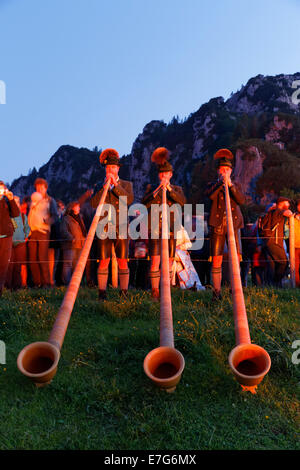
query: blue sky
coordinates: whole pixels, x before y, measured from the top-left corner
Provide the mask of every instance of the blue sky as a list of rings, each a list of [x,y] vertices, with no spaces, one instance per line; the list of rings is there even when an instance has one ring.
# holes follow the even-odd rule
[[[115,147],[121,155],[130,153],[133,142],[148,121],[157,119],[169,122],[175,114],[184,119],[212,97],[222,96],[226,99],[256,74],[271,75],[300,72],[299,58],[300,2],[295,0],[218,0],[214,2],[197,0],[0,0],[0,79],[6,83],[6,105],[0,104],[0,144],[1,166],[0,178],[9,183],[22,174],[26,175],[29,169],[46,163],[60,146],[66,144],[82,147]]]

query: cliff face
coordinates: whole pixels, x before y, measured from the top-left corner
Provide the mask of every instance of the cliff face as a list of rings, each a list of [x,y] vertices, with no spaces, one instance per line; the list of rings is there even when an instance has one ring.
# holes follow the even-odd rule
[[[145,126],[142,133],[136,139],[132,147],[129,168],[129,178],[134,184],[134,188],[136,200],[139,201],[143,195],[147,184],[149,181],[149,175],[151,171],[151,155],[154,149],[160,145],[160,137],[163,133],[167,125],[161,121],[152,121]]]
[[[133,182],[136,201],[140,201],[144,193],[147,183],[157,184],[157,170],[150,160],[151,154],[156,147],[165,145],[170,151],[170,160],[174,169],[172,182],[182,186],[190,200],[202,202],[204,190],[209,178],[215,175],[213,155],[218,148],[229,147],[236,155],[235,179],[241,183],[249,204],[256,204],[268,202],[286,188],[295,193],[300,193],[300,177],[297,181],[300,158],[300,90],[300,72],[293,75],[280,75],[273,77],[266,77],[262,75],[252,78],[226,101],[221,97],[213,98],[181,122],[175,118],[167,124],[159,120],[149,122],[133,143],[131,154],[122,158],[123,164],[120,171],[120,176]],[[99,166],[99,153],[66,145],[59,148],[46,165],[37,170],[33,170],[27,177],[22,176],[12,183],[11,189],[22,196],[33,192],[33,181],[38,176],[44,177],[49,183],[49,193],[67,202],[79,196],[104,178],[104,169]],[[276,178],[276,184],[272,185],[271,178]]]
[[[265,155],[254,145],[247,148],[247,153],[251,155],[251,158],[245,158],[246,151],[239,148],[237,149],[235,157],[235,170],[234,168],[235,181],[239,183],[241,187],[246,198],[246,203],[250,204],[254,201],[257,201],[256,186],[256,182],[258,178],[263,174],[263,160],[265,159]]]
[[[264,112],[272,113],[283,112],[290,114],[299,113],[299,101],[296,90],[300,86],[296,83],[300,78],[300,73],[296,73],[292,75],[265,76],[259,75],[250,79],[245,86],[242,86],[240,90],[227,100],[226,105],[228,110],[237,113],[245,113],[249,115],[253,115],[257,113]]]
[[[34,182],[37,177],[45,178],[48,183],[48,191],[50,195],[65,202],[69,202],[76,199],[88,189],[93,187],[98,181],[102,181],[104,177],[104,169],[99,166],[99,154],[84,148],[80,149],[66,145],[60,147],[54,155],[50,158],[49,162],[42,166],[39,170],[33,169],[27,177],[23,176],[17,179],[12,183],[11,188],[14,193],[22,196],[31,194],[34,190]]]

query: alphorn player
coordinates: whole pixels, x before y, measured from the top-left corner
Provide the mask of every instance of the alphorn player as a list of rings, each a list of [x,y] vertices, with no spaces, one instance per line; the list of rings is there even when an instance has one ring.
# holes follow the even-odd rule
[[[159,297],[160,271],[160,258],[162,230],[162,214],[160,210],[158,227],[152,227],[151,220],[151,212],[153,205],[162,205],[162,187],[166,186],[167,189],[166,196],[168,206],[175,204],[184,205],[186,201],[182,188],[171,184],[170,181],[173,175],[173,168],[169,161],[169,151],[164,147],[158,147],[152,154],[151,161],[155,163],[157,167],[159,183],[158,188],[153,188],[151,184],[148,184],[142,203],[147,207],[148,213],[149,252],[150,258],[150,267],[149,276],[151,284],[151,294],[153,299],[158,301]],[[176,237],[174,237],[174,213],[171,209],[170,214],[169,239],[169,268],[171,277],[171,270],[174,259],[176,247]],[[157,238],[152,238],[155,232]]]
[[[227,149],[220,149],[215,153],[214,158],[217,165],[218,181],[209,183],[206,193],[211,202],[210,213],[208,222],[210,234],[210,254],[212,263],[211,274],[213,289],[213,300],[221,300],[222,268],[223,254],[225,242],[227,235],[226,204],[225,199],[225,192],[224,183],[228,184],[231,205],[233,224],[235,236],[237,251],[241,260],[241,250],[239,241],[238,230],[244,226],[242,213],[239,206],[244,203],[244,197],[238,186],[231,181],[231,175],[233,167],[233,163],[234,157],[231,151]]]
[[[271,284],[273,284],[277,287],[282,287],[282,280],[285,274],[288,265],[288,261],[284,246],[285,225],[287,221],[287,218],[294,216],[290,209],[290,199],[284,196],[281,196],[277,199],[275,207],[271,207],[267,213],[260,221],[259,233],[263,243],[264,251],[266,257],[269,264],[270,278]]]
[[[112,245],[114,245],[118,266],[120,295],[126,297],[128,288],[129,279],[128,256],[128,218],[120,220],[120,211],[127,209],[124,205],[130,206],[134,199],[133,187],[131,182],[120,179],[118,174],[121,165],[118,152],[114,149],[105,149],[100,155],[100,163],[105,166],[106,178],[102,186],[110,177],[111,183],[106,198],[105,202],[108,206],[107,214],[103,211],[99,221],[100,225],[103,218],[107,218],[107,223],[103,229],[109,233],[105,239],[99,238],[97,230],[97,240],[99,263],[97,274],[98,279],[99,301],[104,301],[107,297],[107,291],[108,269],[112,252]],[[95,189],[94,194],[90,202],[93,208],[97,208],[103,191],[103,187],[99,190]]]

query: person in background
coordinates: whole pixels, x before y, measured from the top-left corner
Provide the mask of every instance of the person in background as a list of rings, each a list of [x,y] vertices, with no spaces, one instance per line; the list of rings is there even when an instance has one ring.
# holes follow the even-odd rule
[[[98,267],[97,262],[97,237],[95,236],[93,240],[89,255],[86,264],[85,272],[87,285],[89,288],[93,288],[97,287],[97,271]],[[94,190],[90,188],[83,195],[79,197],[79,201],[81,210],[81,214],[86,227],[87,233],[89,230],[92,222],[96,211],[91,205],[90,203]]]
[[[22,288],[27,288],[28,286],[28,279],[30,282],[30,271],[28,268],[28,238],[27,236],[26,245],[26,263],[22,264],[21,265],[21,280]],[[28,221],[28,217],[29,209],[31,198],[30,196],[25,196],[22,200],[20,207],[21,214],[22,214],[27,217],[26,218],[28,226],[29,226]]]
[[[3,181],[0,181],[0,298],[2,295],[3,289],[5,282],[8,268],[11,256],[12,248],[12,237],[14,232],[14,228],[13,223],[11,219],[19,216],[20,211],[14,199],[13,193],[7,189]]]
[[[207,223],[209,214],[206,211],[204,214],[204,231],[203,235],[204,235],[203,245],[201,249],[194,250],[194,249],[190,251],[190,256],[193,264],[199,277],[202,286],[210,286],[210,280],[211,262],[209,261],[210,253],[210,247],[208,225]],[[196,227],[196,218],[199,216],[193,216],[192,223],[192,228],[195,233]]]
[[[29,210],[30,209],[31,197],[29,196],[24,196],[22,200],[20,205],[21,209],[20,209],[22,213],[28,216]]]
[[[49,264],[49,245],[51,226],[57,219],[58,217],[56,201],[51,197],[47,193],[48,186],[47,181],[41,178],[36,178],[34,185],[36,192],[32,195],[31,200],[32,200],[28,216],[28,222],[31,230],[28,243],[28,248],[30,268],[32,275],[34,287],[42,287],[46,288],[51,287]]]
[[[129,283],[131,288],[146,290],[148,289],[148,271],[149,267],[148,244],[148,231],[144,219],[142,219],[138,225],[136,229],[140,234],[141,238],[135,239],[130,238],[129,243],[129,254],[130,262],[129,260],[130,279]],[[138,209],[135,213],[135,217],[139,217],[141,214]],[[133,217],[130,222],[135,218]]]
[[[256,238],[253,231],[254,224],[248,222],[244,224],[244,228],[241,231],[241,242],[243,257],[243,259],[240,263],[240,267],[242,286],[247,288],[248,282],[248,276],[250,267],[252,263],[253,255],[256,245]]]
[[[82,217],[80,213],[80,205],[78,201],[74,201],[69,203],[66,209],[65,214],[62,219],[60,229],[60,233],[63,240],[61,244],[63,253],[63,262],[62,279],[64,284],[68,285],[70,281],[72,273],[76,265],[87,234],[85,225]]]
[[[295,277],[296,287],[300,287],[300,272],[299,274],[300,266],[300,198],[296,203],[296,213],[294,214],[295,222],[294,220],[295,234]]]
[[[60,200],[56,200],[58,216],[56,220],[51,226],[49,248],[48,252],[49,258],[49,262],[50,282],[51,286],[55,286],[56,271],[58,262],[60,255],[61,240],[60,227],[61,222],[65,209],[64,203]]]
[[[251,273],[251,278],[252,286],[263,287],[266,282],[267,276],[267,264],[262,247],[262,241],[259,236],[258,228],[260,217],[253,223],[248,235],[249,239],[248,247],[247,249],[250,257]],[[244,257],[244,250],[243,255]]]
[[[20,215],[12,219],[12,221],[14,228],[11,260],[8,269],[6,280],[6,287],[12,290],[16,290],[22,287],[24,288],[28,285],[26,283],[27,277],[24,273],[24,266],[26,269],[27,257],[27,247],[26,243],[30,232],[30,228],[28,224],[28,220],[23,207],[23,211],[21,208],[19,196],[14,196],[14,199],[20,211]]]

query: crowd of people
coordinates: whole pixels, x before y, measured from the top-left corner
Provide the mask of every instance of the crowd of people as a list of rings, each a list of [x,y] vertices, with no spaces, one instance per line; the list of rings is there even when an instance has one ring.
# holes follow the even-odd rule
[[[291,201],[286,197],[280,197],[266,208],[266,212],[253,223],[244,223],[241,207],[245,200],[242,191],[230,178],[233,167],[233,154],[227,149],[220,149],[214,156],[217,166],[217,180],[208,184],[206,194],[208,203],[204,217],[204,235],[201,249],[192,250],[192,242],[184,232],[183,238],[177,237],[172,216],[169,222],[169,266],[171,285],[198,290],[213,286],[213,300],[221,299],[221,286],[229,281],[227,251],[227,228],[224,184],[228,184],[237,251],[240,257],[241,277],[243,286],[247,286],[250,279],[253,286],[282,286],[284,278],[288,275],[289,259],[289,220],[293,216],[295,229],[295,260],[296,286],[300,288],[300,200],[296,202],[296,212],[290,210]],[[89,190],[78,199],[67,204],[48,195],[48,182],[42,178],[37,178],[34,184],[35,192],[21,199],[6,188],[4,183],[0,180],[0,297],[4,287],[13,290],[24,288],[52,288],[57,285],[68,285],[77,262],[102,194],[104,183],[109,180],[110,184],[105,203],[112,205],[118,214],[123,200],[120,196],[126,196],[129,207],[134,200],[133,186],[131,182],[120,179],[118,173],[121,165],[118,152],[113,149],[105,149],[100,156],[100,163],[105,166],[106,179],[93,190]],[[186,201],[182,188],[171,184],[174,169],[169,161],[169,151],[162,146],[153,152],[151,159],[157,167],[158,187],[147,186],[142,202],[148,211],[148,230],[141,239],[135,240],[121,237],[121,232],[128,229],[128,221],[112,220],[110,213],[104,231],[109,231],[114,224],[115,238],[95,236],[86,265],[83,282],[90,287],[98,287],[99,301],[106,300],[107,285],[111,282],[111,259],[115,257],[118,268],[120,294],[126,297],[128,288],[150,289],[154,302],[159,300],[161,217],[157,225],[157,238],[151,238],[152,230],[151,206],[162,203],[162,192],[165,187],[168,206],[176,203],[183,207]]]

